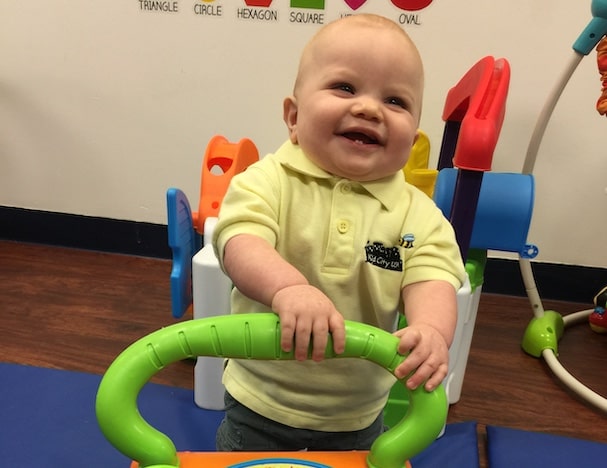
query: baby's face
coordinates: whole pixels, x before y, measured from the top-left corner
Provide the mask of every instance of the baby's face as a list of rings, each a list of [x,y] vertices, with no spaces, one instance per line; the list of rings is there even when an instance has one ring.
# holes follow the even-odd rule
[[[400,32],[385,28],[346,25],[335,27],[321,34],[304,53],[294,97],[285,99],[285,120],[289,128],[291,140],[300,146],[311,160],[328,172],[341,177],[359,181],[377,180],[400,171],[405,164],[416,138],[422,98],[423,76],[421,61],[412,44]]]

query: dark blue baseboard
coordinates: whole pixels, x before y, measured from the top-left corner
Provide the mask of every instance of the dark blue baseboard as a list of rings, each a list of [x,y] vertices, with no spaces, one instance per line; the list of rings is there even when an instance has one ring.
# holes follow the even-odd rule
[[[587,303],[591,307],[593,298],[601,289],[607,285],[607,268],[586,267],[582,266],[537,262],[533,262],[532,267],[538,291],[542,299],[549,299],[583,303]],[[527,295],[523,284],[518,261],[514,260],[490,258],[487,262],[484,278],[483,291],[493,293],[524,297]]]
[[[168,245],[166,225],[69,214],[0,206],[0,239],[60,246],[158,258],[171,258],[171,251]],[[607,268],[601,268],[534,262],[533,269],[539,291],[542,298],[586,303],[590,304],[595,294],[607,284]],[[518,262],[514,260],[489,258],[487,262],[483,292],[525,297],[526,293],[521,278]]]
[[[159,258],[171,258],[171,253],[167,239],[167,226],[165,225],[112,219],[0,206],[0,239],[31,243],[35,243],[109,252]]]

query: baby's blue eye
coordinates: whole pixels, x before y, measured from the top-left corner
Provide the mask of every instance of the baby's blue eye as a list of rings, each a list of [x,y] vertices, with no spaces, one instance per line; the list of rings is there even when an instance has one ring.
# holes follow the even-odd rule
[[[386,100],[387,105],[388,104],[393,105],[404,108],[405,110],[407,107],[407,106],[404,100],[400,98],[395,97],[391,97]]]
[[[333,86],[333,88],[337,90],[343,91],[352,94],[354,94],[355,90],[353,86],[347,83],[339,83]]]

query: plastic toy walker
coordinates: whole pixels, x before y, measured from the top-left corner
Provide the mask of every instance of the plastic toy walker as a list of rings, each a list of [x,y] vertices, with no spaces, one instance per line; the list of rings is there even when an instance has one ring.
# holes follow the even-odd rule
[[[148,335],[133,344],[117,357],[104,376],[98,391],[96,403],[97,416],[102,432],[117,449],[135,461],[134,465],[143,468],[241,468],[249,467],[330,468],[397,468],[410,467],[408,460],[434,441],[445,425],[448,405],[443,386],[430,393],[420,387],[412,392],[404,386],[405,379],[400,381],[408,394],[409,406],[407,413],[399,423],[376,439],[369,451],[331,452],[233,453],[177,453],[174,445],[168,437],[150,426],[141,416],[137,408],[137,396],[147,381],[164,367],[176,361],[197,356],[215,356],[226,358],[278,360],[293,359],[293,352],[286,353],[280,349],[280,324],[277,315],[257,313],[230,315],[181,322]],[[331,339],[327,345],[325,358],[340,358],[345,357],[366,359],[383,367],[391,373],[406,358],[397,352],[398,338],[384,331],[360,323],[346,322],[346,346],[343,355],[334,355]]]

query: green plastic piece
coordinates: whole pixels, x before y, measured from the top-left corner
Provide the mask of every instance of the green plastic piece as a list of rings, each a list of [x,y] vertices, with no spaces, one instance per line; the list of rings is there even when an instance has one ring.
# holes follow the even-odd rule
[[[397,382],[391,389],[383,414],[384,418],[384,425],[389,428],[393,427],[402,419],[402,415],[408,411],[409,405],[409,392],[404,386]]]
[[[99,425],[106,438],[122,453],[139,463],[141,468],[162,467],[178,467],[176,448],[168,437],[149,425],[142,417],[137,408],[137,398],[140,391],[152,376],[171,363],[196,356],[213,356],[234,358],[272,360],[279,359],[294,359],[292,352],[286,353],[280,349],[280,325],[277,315],[269,313],[218,316],[181,322],[159,330],[135,342],[119,355],[105,373],[97,393],[96,410]],[[412,392],[405,388],[409,395],[409,409],[400,422],[377,438],[371,448],[367,462],[369,468],[402,468],[405,462],[420,452],[434,441],[445,425],[448,408],[446,393],[442,386],[429,393],[421,387]],[[325,358],[357,357],[374,362],[392,372],[406,358],[397,352],[398,338],[385,331],[361,323],[346,321],[346,348],[343,354],[336,356],[329,341],[325,354]]]
[[[532,319],[527,327],[523,338],[522,347],[524,351],[532,356],[539,358],[545,349],[549,349],[553,351],[555,355],[558,355],[558,342],[564,334],[564,322],[562,316],[558,313],[554,311],[545,311],[542,316]]]
[[[484,275],[487,259],[487,254],[486,250],[474,249],[470,249],[468,253],[468,257],[465,264],[465,268],[469,278],[471,286],[471,291],[473,292],[484,283]]]
[[[409,394],[403,386],[397,383],[391,389],[387,403],[384,410],[384,424],[388,427],[392,427],[401,419],[401,415],[407,411],[409,404],[408,398]],[[487,260],[487,251],[479,249],[470,249],[468,252],[468,257],[465,264],[465,268],[469,278],[471,286],[471,291],[473,292],[484,283],[484,272]],[[407,322],[405,316],[400,314],[397,328],[400,329],[407,326]]]

